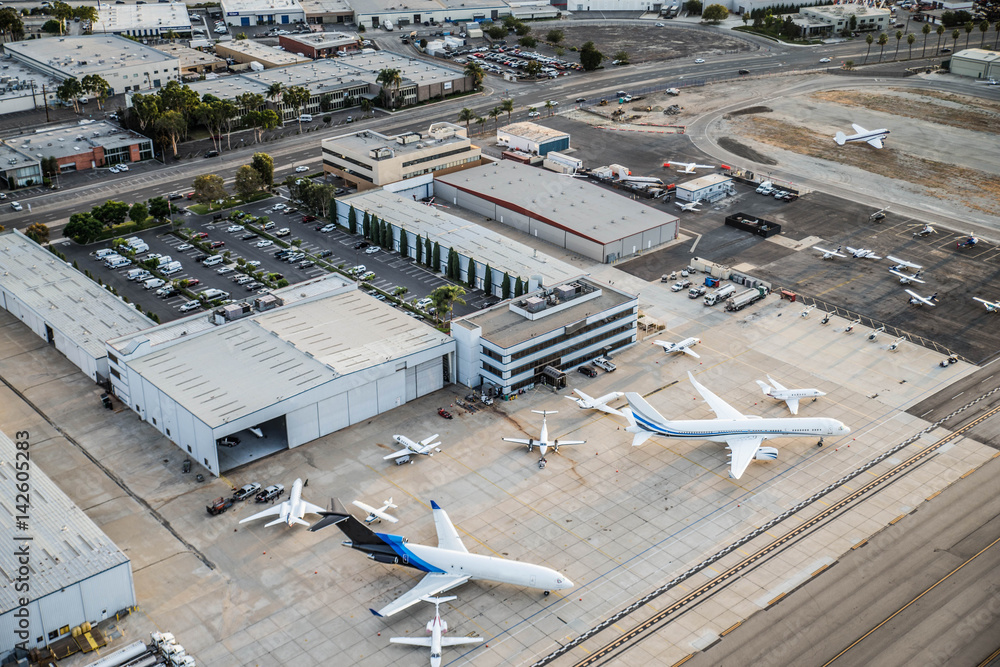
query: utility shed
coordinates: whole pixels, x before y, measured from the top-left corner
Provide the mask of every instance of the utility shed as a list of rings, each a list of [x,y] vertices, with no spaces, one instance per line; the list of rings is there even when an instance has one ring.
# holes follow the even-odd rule
[[[675,240],[678,230],[678,217],[590,182],[505,160],[499,162],[453,173],[435,176],[434,193],[439,201],[468,210],[532,236],[598,261],[608,263]]]
[[[130,560],[54,482],[25,456],[25,450],[0,431],[0,512],[4,517],[5,548],[0,550],[0,656],[5,656],[18,645],[27,649],[48,644],[86,621],[94,624],[136,604]],[[16,485],[26,471],[15,467],[27,461],[29,466],[30,506],[25,513]],[[20,528],[16,521],[23,521],[25,528]]]
[[[110,376],[105,341],[152,327],[154,323],[139,312],[16,230],[0,235],[0,306],[17,317],[34,332],[58,350],[95,382],[102,382]]]
[[[676,198],[680,201],[700,201],[713,202],[729,194],[733,189],[731,176],[720,174],[709,174],[688,181],[677,186],[676,191]]]
[[[570,148],[570,135],[566,133],[531,122],[520,122],[507,125],[497,130],[497,143],[512,149],[543,156],[552,151],[561,151]]]

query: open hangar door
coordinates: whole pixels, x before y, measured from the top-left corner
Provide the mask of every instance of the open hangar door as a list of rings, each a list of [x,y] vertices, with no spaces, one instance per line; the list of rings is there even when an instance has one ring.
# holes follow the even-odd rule
[[[220,472],[226,472],[240,466],[289,448],[285,415],[242,430],[217,439],[217,448]]]

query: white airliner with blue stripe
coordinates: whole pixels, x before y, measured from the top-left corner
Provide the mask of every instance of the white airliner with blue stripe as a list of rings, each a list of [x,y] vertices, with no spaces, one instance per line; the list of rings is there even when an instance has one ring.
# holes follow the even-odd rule
[[[469,553],[445,511],[436,502],[431,501],[439,545],[435,547],[409,543],[401,536],[373,532],[349,513],[338,499],[332,499],[330,512],[321,512],[324,518],[311,527],[311,532],[335,523],[349,539],[344,545],[363,552],[377,562],[407,566],[427,573],[418,584],[393,602],[379,610],[371,610],[374,615],[381,617],[390,616],[418,603],[423,598],[450,590],[472,579],[486,580],[544,590],[547,596],[549,591],[571,588],[574,584],[565,575],[544,566]]]
[[[695,380],[689,371],[688,378],[718,417],[713,420],[692,420],[674,421],[666,420],[637,393],[627,391],[625,395],[630,407],[624,411],[631,425],[625,430],[634,434],[633,446],[640,445],[652,436],[691,440],[705,440],[725,443],[730,451],[731,477],[739,479],[753,460],[776,460],[777,449],[760,446],[765,439],[781,437],[809,437],[840,436],[849,434],[851,429],[838,420],[829,418],[766,418],[744,415]]]

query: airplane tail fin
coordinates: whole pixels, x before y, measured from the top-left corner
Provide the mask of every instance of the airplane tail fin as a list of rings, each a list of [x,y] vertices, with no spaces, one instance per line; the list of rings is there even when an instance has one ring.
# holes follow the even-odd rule
[[[375,533],[349,513],[339,499],[333,498],[331,502],[331,511],[320,513],[322,519],[309,528],[309,532],[315,532],[335,523],[354,545],[369,544],[384,544],[384,541],[378,538]]]
[[[622,409],[621,412],[629,422],[629,426],[625,429],[634,434],[632,445],[634,447],[641,446],[653,433],[644,429],[639,425],[635,416],[631,400],[629,400],[630,407]]]
[[[265,527],[269,527],[283,523],[287,521],[283,518],[278,518],[265,524]]]
[[[311,525],[300,517],[296,517],[293,522],[308,527]]]
[[[756,381],[756,382],[763,392],[765,396],[769,395],[771,391],[771,386],[764,382],[759,380]]]
[[[846,142],[846,135],[842,132],[838,131],[835,136],[834,139],[837,144],[843,146]]]

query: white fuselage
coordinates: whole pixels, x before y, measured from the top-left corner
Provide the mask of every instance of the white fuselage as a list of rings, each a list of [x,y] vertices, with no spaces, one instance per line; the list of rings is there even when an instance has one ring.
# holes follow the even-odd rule
[[[447,626],[441,618],[438,612],[432,621],[428,625],[428,629],[431,634],[430,667],[440,667],[442,660],[442,643],[441,641],[443,633],[447,630]]]
[[[406,543],[405,548],[433,570],[478,579],[544,590],[559,590],[573,587],[572,582],[562,574],[552,569],[534,564],[416,544]]]
[[[281,518],[290,526],[294,524],[296,518],[302,518],[305,512],[301,496],[303,484],[300,478],[293,483],[288,501],[282,504]]]
[[[642,424],[641,429],[667,438],[690,440],[704,440],[718,442],[726,442],[728,438],[744,435],[757,436],[766,439],[785,437],[810,437],[839,435],[849,433],[849,429],[837,420],[829,418],[762,418],[760,419],[738,419],[686,420],[670,421],[662,425]]]
[[[423,453],[423,448],[417,443],[413,441],[406,436],[402,435],[394,435],[393,440],[398,444],[414,453],[418,454]]]
[[[540,437],[536,444],[539,448],[540,455],[543,457],[547,451],[550,444],[548,440],[547,425],[545,418],[543,416],[543,421],[540,434]]]
[[[826,395],[825,393],[816,389],[788,389],[780,390],[772,388],[767,394],[770,397],[778,400],[782,400],[820,397]]]

